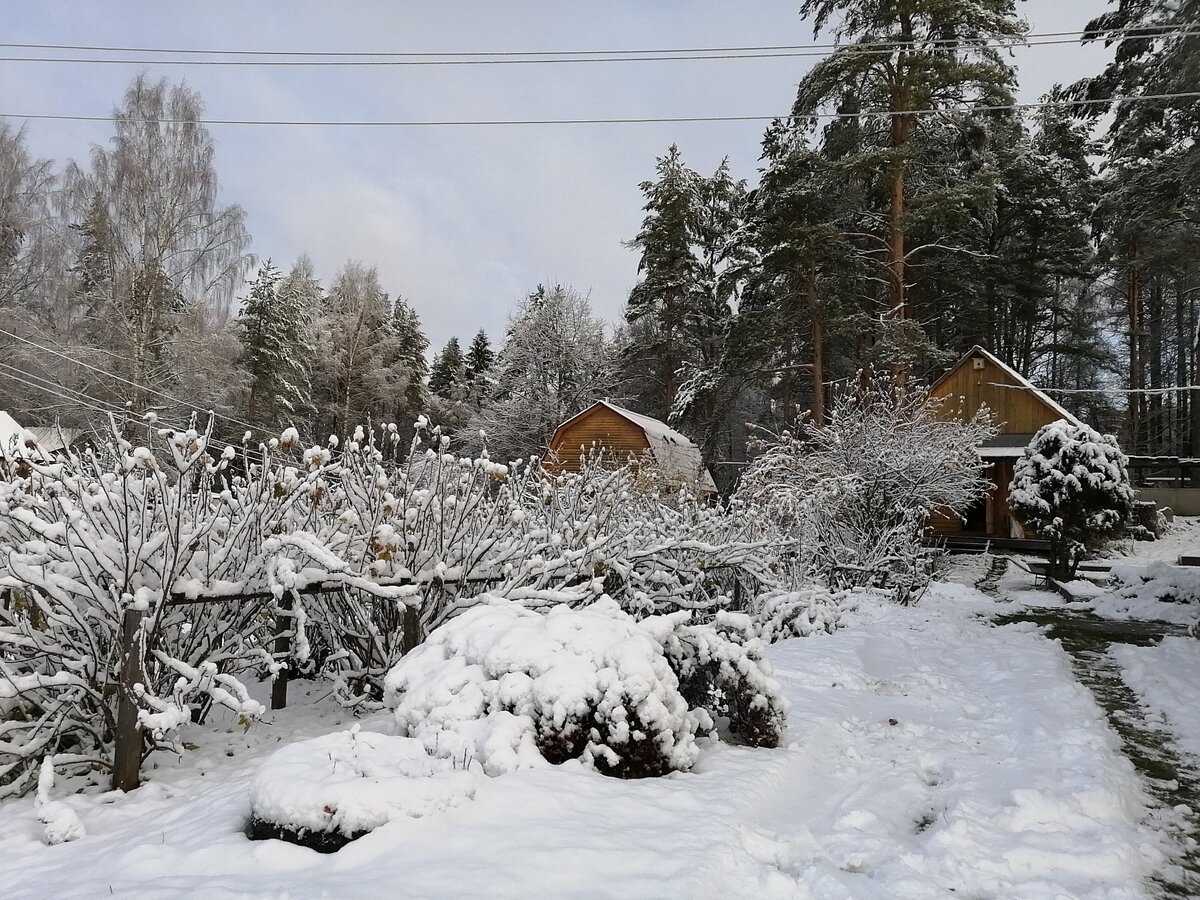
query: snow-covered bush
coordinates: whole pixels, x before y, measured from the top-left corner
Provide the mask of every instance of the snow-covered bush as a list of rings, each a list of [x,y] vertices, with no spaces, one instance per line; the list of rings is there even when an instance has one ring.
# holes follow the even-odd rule
[[[1041,427],[1016,464],[1010,488],[1010,506],[1014,515],[1029,529],[1050,542],[1051,573],[1057,578],[1070,581],[1087,551],[1120,534],[1134,497],[1126,467],[1128,461],[1111,435],[1102,435],[1086,425],[1060,420]]]
[[[679,680],[680,692],[691,707],[705,710],[712,719],[728,718],[730,729],[740,741],[751,746],[772,748],[779,746],[785,732],[788,705],[764,655],[764,645],[754,634],[753,623],[746,614],[718,613],[714,624],[691,624],[688,611],[647,620],[646,628],[657,636]]]
[[[837,628],[843,612],[851,602],[850,591],[832,591],[820,585],[811,585],[796,591],[773,591],[762,594],[752,603],[749,611],[756,633],[766,643],[796,637],[806,637],[816,633],[831,632]]]
[[[323,852],[332,852],[388,822],[403,817],[418,818],[439,813],[470,800],[475,794],[476,776],[455,767],[451,760],[432,757],[418,740],[361,731],[357,725],[349,730],[287,745],[271,755],[260,765],[250,786],[251,819],[248,830],[251,839],[278,838]]]
[[[868,374],[835,397],[827,424],[801,420],[795,432],[769,437],[757,444],[761,451],[748,468],[735,495],[735,504],[765,518],[799,539],[801,566],[817,579],[838,589],[858,586],[893,587],[903,601],[927,582],[931,568],[930,552],[921,543],[928,516],[936,512],[961,513],[988,489],[977,448],[995,431],[985,410],[969,421],[959,421],[943,400],[931,397],[925,389],[896,383],[882,375]]]
[[[1116,592],[1124,598],[1169,603],[1194,604],[1200,609],[1200,568],[1177,566],[1161,561],[1156,561],[1147,566],[1118,565],[1113,567],[1112,574],[1116,582]]]
[[[396,466],[397,428],[358,429],[351,441],[303,450],[293,429],[260,446],[211,452],[208,432],[147,428],[141,446],[124,439],[114,424],[110,446],[57,461],[22,459],[0,481],[0,709],[6,738],[0,745],[0,795],[31,789],[37,763],[48,754],[60,769],[83,771],[111,765],[121,700],[134,704],[148,747],[179,746],[178,729],[219,703],[250,719],[262,712],[243,685],[245,677],[301,670],[329,676],[341,701],[369,708],[381,703],[383,677],[406,649],[491,591],[534,607],[590,602],[608,590],[629,610],[645,615],[687,608],[713,611],[725,602],[723,587],[734,576],[772,585],[778,577],[778,541],[754,522],[693,502],[669,502],[636,488],[634,472],[596,467],[548,478],[536,464],[507,465],[453,454],[447,438],[422,419],[406,463]],[[122,685],[125,638],[131,638],[134,680]],[[136,634],[123,636],[128,612],[136,619]]]
[[[492,598],[446,623],[392,669],[386,680],[386,701],[394,710],[399,733],[419,739],[434,755],[478,761],[487,774],[499,774],[520,766],[578,758],[603,773],[623,777],[653,776],[690,768],[699,752],[694,736],[708,718],[689,710],[661,645],[611,599],[604,597],[579,610],[560,605],[543,614],[508,600]]]

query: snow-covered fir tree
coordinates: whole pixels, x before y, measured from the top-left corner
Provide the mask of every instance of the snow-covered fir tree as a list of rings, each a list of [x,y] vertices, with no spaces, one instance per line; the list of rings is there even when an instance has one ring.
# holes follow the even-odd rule
[[[261,425],[270,432],[300,422],[307,424],[310,391],[309,370],[313,354],[310,317],[312,310],[295,279],[284,282],[281,272],[268,260],[259,270],[238,319],[243,354],[241,363],[249,378],[245,415],[248,422]]]
[[[1120,534],[1129,514],[1134,495],[1127,471],[1127,459],[1111,435],[1102,435],[1086,425],[1060,420],[1042,427],[1033,438],[1015,467],[1010,490],[1010,506],[1014,515],[1031,531],[1050,542],[1050,561],[1054,576],[1066,580],[1073,579],[1077,568],[1087,551]]]

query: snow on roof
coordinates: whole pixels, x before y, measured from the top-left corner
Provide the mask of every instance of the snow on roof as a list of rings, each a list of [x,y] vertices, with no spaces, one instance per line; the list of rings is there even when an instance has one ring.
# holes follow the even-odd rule
[[[1061,418],[1075,425],[1083,425],[1081,421],[1017,371],[980,345],[976,345],[953,365],[934,383],[935,387],[961,366],[971,357],[977,354],[981,355],[1015,381],[1020,388],[1030,392]],[[997,385],[1003,387],[1009,387],[1005,385]]]
[[[30,443],[36,444],[36,440],[32,433],[23,427],[4,410],[0,410],[0,457],[12,452],[15,446],[19,451],[26,450]]]
[[[561,424],[558,430],[562,429],[591,410],[601,406],[609,409],[638,427],[644,434],[656,463],[668,476],[678,478],[691,485],[696,485],[701,492],[717,493],[717,488],[709,470],[704,466],[699,448],[685,436],[659,420],[632,411],[602,399]]]
[[[54,425],[31,427],[25,430],[33,437],[40,449],[51,454],[64,451],[88,432],[84,429],[72,428],[63,428]]]

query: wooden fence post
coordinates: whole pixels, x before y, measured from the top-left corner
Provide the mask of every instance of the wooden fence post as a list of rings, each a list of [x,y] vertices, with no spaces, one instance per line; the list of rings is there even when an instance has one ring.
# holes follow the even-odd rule
[[[120,650],[121,654],[121,666],[118,690],[118,710],[112,778],[112,789],[127,791],[135,790],[140,785],[140,766],[143,748],[143,736],[138,720],[138,706],[135,685],[144,684],[143,654],[144,646],[144,634],[141,628],[145,615],[144,611],[130,608],[125,611],[123,619]]]
[[[407,603],[404,608],[401,648],[401,654],[406,655],[417,647],[420,642],[420,620],[419,607]]]
[[[294,628],[294,599],[289,591],[282,600],[274,620],[276,636],[274,640],[273,652],[277,662],[281,656],[290,663],[288,657],[291,639],[288,632]],[[272,683],[271,698],[271,710],[286,708],[289,677],[288,669],[286,666],[274,675]]]

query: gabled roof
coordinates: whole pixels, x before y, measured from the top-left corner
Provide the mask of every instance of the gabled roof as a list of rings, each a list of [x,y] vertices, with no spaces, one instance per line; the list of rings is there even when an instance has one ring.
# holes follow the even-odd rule
[[[1017,371],[980,345],[976,345],[945,371],[930,387],[930,392],[934,391],[973,357],[981,356],[1001,370],[1016,383],[1018,387],[1032,394],[1058,417],[1076,425],[1082,425],[1081,421]]]
[[[629,410],[602,399],[559,425],[551,439],[552,447],[559,433],[598,407],[606,408],[630,422],[643,432],[656,463],[669,476],[679,478],[689,484],[695,485],[703,492],[716,493],[717,488],[709,470],[704,466],[699,448],[685,436],[661,421]]]

